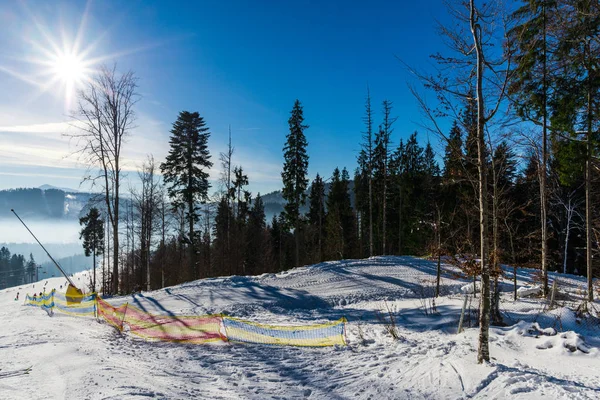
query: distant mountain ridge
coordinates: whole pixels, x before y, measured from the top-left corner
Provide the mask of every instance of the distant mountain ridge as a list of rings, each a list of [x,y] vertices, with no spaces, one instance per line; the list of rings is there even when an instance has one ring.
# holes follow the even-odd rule
[[[50,185],[43,185],[39,188],[21,188],[4,190],[0,190],[0,218],[7,217],[12,217],[11,209],[15,209],[19,215],[25,218],[44,219],[78,219],[81,211],[93,194],[81,192],[68,192],[62,189],[53,187]]]
[[[78,193],[81,191],[74,189],[62,187],[59,187],[48,184],[45,184],[38,187],[38,188],[45,191],[46,190],[52,189],[61,190],[65,192],[66,193]]]
[[[65,219],[74,220],[79,218],[91,198],[97,194],[83,192],[68,188],[62,188],[47,184],[44,184],[37,188],[23,188],[0,190],[0,218],[12,216],[10,209],[14,208],[22,217],[40,219]],[[274,215],[280,214],[284,209],[286,203],[281,191],[274,191],[261,196],[264,205],[267,222],[271,221]],[[355,182],[350,181],[349,189],[352,205],[355,203],[353,187]],[[301,213],[306,214],[309,209],[308,198],[305,205],[299,209]],[[330,189],[330,183],[325,183],[325,190],[326,196]],[[310,189],[306,191],[308,197]]]

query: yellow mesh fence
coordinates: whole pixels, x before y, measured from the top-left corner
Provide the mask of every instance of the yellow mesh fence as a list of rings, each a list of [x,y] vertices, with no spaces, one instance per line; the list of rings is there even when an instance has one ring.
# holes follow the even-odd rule
[[[78,295],[74,300],[71,293],[68,298],[63,294],[54,291],[39,297],[26,296],[25,304],[43,307],[48,310],[56,309],[67,314],[77,316],[86,316],[97,315],[122,332],[127,329],[130,333],[145,339],[198,344],[219,341],[227,341],[273,345],[310,346],[314,347],[346,345],[345,325],[346,319],[320,324],[297,326],[262,324],[221,315],[188,316],[180,315],[154,315],[127,304],[116,306],[111,305],[95,293]]]
[[[230,317],[223,317],[223,322],[228,340],[238,342],[278,345],[307,346],[316,347],[342,345],[346,345],[345,334],[345,317],[335,322],[304,326],[296,326],[274,325],[261,324]]]

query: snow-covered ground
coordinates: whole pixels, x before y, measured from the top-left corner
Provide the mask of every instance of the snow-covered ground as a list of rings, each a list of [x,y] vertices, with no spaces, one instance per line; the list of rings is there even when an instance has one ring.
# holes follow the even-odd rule
[[[91,318],[69,316],[57,312],[51,319],[42,309],[22,306],[25,294],[55,288],[63,292],[65,280],[58,278],[0,291],[0,399],[109,399],[162,398],[171,399],[200,398],[230,399],[301,398],[326,399],[420,399],[505,398],[600,399],[600,328],[578,323],[573,313],[563,307],[540,315],[541,305],[537,299],[520,299],[512,304],[511,293],[503,294],[504,317],[514,325],[492,328],[490,334],[492,362],[484,366],[476,363],[478,328],[467,328],[460,334],[456,333],[463,296],[461,289],[467,282],[456,277],[447,265],[442,281],[442,295],[435,303],[436,312],[431,313],[436,263],[412,257],[378,257],[370,259],[330,262],[262,276],[206,279],[156,291],[107,300],[115,305],[127,302],[151,313],[197,314],[222,313],[254,321],[275,324],[311,324],[347,317],[348,347],[304,348],[222,343],[204,345],[146,342],[126,334],[122,336],[111,326]],[[586,283],[579,277],[559,275],[563,292],[572,296],[579,294]],[[389,319],[388,308],[395,318],[399,339],[393,339],[384,326]],[[519,269],[519,280],[524,284],[531,284],[531,271]],[[83,273],[75,276],[75,282],[82,286],[90,279]],[[31,366],[29,374],[11,375],[6,373]],[[512,290],[507,280],[502,289]],[[14,300],[17,290],[20,294],[19,301]]]

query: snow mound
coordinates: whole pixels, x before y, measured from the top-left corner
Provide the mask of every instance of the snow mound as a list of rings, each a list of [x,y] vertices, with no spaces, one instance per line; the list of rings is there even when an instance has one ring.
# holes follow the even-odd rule
[[[539,286],[529,286],[525,287],[520,287],[517,289],[517,293],[518,297],[526,297],[539,295],[542,291],[541,287]]]
[[[548,349],[554,349],[558,352],[566,353],[567,352],[574,353],[579,351],[585,354],[589,354],[593,351],[587,344],[582,336],[572,331],[568,331],[554,337],[546,340],[542,343],[536,346],[537,349],[545,350]],[[598,349],[593,349],[595,353]]]
[[[541,328],[537,322],[529,323],[524,321],[520,321],[512,327],[512,331],[522,336],[536,337],[545,336],[555,336],[557,333],[554,328]]]

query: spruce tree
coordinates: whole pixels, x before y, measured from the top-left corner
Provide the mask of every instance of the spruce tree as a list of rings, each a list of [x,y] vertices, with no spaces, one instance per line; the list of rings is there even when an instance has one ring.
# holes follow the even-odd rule
[[[30,258],[27,264],[26,268],[26,272],[29,278],[29,282],[33,282],[34,281],[34,277],[36,273],[37,269],[37,265],[31,252],[30,254]]]
[[[362,171],[361,175],[365,181],[365,186],[369,189],[365,194],[369,195],[366,201],[358,200],[358,203],[364,203],[368,205],[367,211],[368,223],[369,256],[372,257],[374,253],[373,224],[373,172],[374,142],[372,124],[373,126],[373,115],[371,105],[370,91],[367,86],[367,97],[365,103],[365,115],[363,119],[366,129],[363,133],[363,140],[361,152],[359,154],[358,164]],[[356,194],[362,194],[360,191]]]
[[[92,207],[86,215],[80,218],[79,223],[84,226],[80,232],[80,239],[83,239],[83,246],[86,256],[93,255],[93,279],[92,284],[94,293],[96,290],[96,255],[101,255],[104,251],[104,221],[97,208]]]
[[[509,32],[509,45],[515,49],[514,78],[509,89],[517,114],[523,119],[541,126],[541,160],[539,173],[540,180],[541,262],[543,295],[548,296],[548,281],[547,266],[548,262],[547,215],[547,191],[548,137],[549,121],[548,104],[552,86],[551,82],[552,78],[550,65],[552,61],[549,30],[556,8],[556,0],[526,0],[523,5],[513,12],[512,17],[517,23],[515,27]]]
[[[164,181],[167,186],[169,196],[175,209],[185,209],[184,217],[188,228],[186,241],[188,245],[190,261],[189,270],[189,277],[194,280],[200,277],[196,261],[196,240],[195,225],[199,218],[199,211],[198,202],[202,203],[208,200],[208,191],[210,187],[208,170],[212,167],[208,146],[209,130],[203,118],[196,112],[181,111],[171,130],[170,149],[165,162],[160,166]]]
[[[247,239],[245,263],[246,273],[252,275],[267,272],[265,268],[268,263],[268,256],[269,252],[266,228],[266,221],[264,205],[261,197],[259,193],[252,202],[252,207],[249,213],[247,231]]]
[[[309,196],[309,207],[308,220],[313,229],[316,233],[317,239],[315,244],[317,248],[317,262],[321,262],[323,257],[322,248],[324,234],[325,208],[325,186],[323,180],[318,173],[312,183]]]
[[[327,198],[327,220],[326,224],[328,257],[331,259],[351,258],[354,253],[355,249],[355,239],[354,218],[350,200],[349,187],[349,174],[345,167],[341,172],[336,168],[333,173],[331,181],[330,191]]]
[[[444,156],[444,177],[448,183],[454,183],[461,180],[463,173],[463,149],[462,132],[456,120],[455,120],[449,133]]]
[[[600,100],[600,45],[598,38],[600,31],[600,5],[597,1],[563,0],[561,4],[560,23],[561,30],[557,39],[557,57],[560,61],[562,68],[552,104],[552,126],[557,125],[563,132],[567,132],[572,140],[584,141],[586,146],[585,159],[585,212],[587,288],[587,301],[593,301],[593,280],[592,255],[594,243],[592,228],[594,218],[593,214],[592,181],[594,159],[598,157],[600,138],[598,104]]]
[[[213,229],[214,240],[213,241],[213,248],[214,267],[216,275],[233,275],[232,269],[229,243],[230,237],[230,231],[232,216],[232,212],[228,198],[225,194],[221,198],[218,204]]]
[[[289,127],[289,132],[286,138],[286,143],[283,149],[284,153],[284,165],[282,174],[283,186],[282,196],[287,202],[285,206],[285,217],[289,225],[294,227],[295,247],[295,267],[300,265],[300,243],[299,232],[301,223],[300,212],[300,207],[305,203],[308,180],[306,176],[308,171],[308,155],[306,151],[307,141],[304,132],[308,127],[304,122],[303,109],[299,100],[296,100],[292,110],[291,115],[288,121]]]

